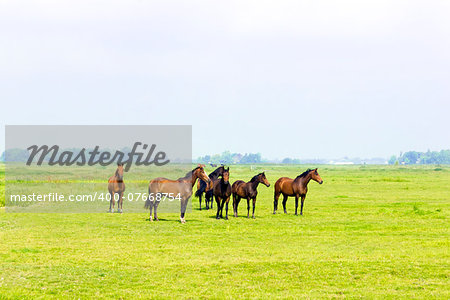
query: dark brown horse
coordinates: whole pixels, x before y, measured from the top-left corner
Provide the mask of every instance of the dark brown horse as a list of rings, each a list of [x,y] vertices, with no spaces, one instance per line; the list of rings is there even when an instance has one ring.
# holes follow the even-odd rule
[[[118,197],[118,212],[121,213],[123,212],[123,206],[122,208],[123,198],[123,194],[125,190],[125,184],[123,180],[123,174],[124,170],[123,168],[123,164],[118,164],[118,166],[115,172],[114,176],[111,176],[108,181],[108,190],[111,197],[110,202],[110,206],[109,211],[110,213],[114,212],[115,200],[115,196],[117,193]]]
[[[311,179],[322,185],[323,181],[319,175],[316,169],[311,170],[310,168],[298,176],[294,179],[283,177],[277,180],[275,184],[274,199],[274,210],[273,214],[277,214],[276,213],[278,206],[278,201],[280,194],[283,194],[283,203],[284,213],[287,213],[286,208],[286,203],[289,196],[295,196],[295,215],[297,215],[298,203],[298,199],[301,198],[301,210],[300,214],[302,215],[303,208],[304,202],[307,192],[307,185]]]
[[[231,185],[229,182],[229,169],[224,169],[221,180],[216,180],[213,187],[212,192],[217,204],[217,210],[216,219],[223,218],[223,208],[226,203],[226,218],[228,221],[228,204],[230,199],[231,193]]]
[[[208,176],[210,180],[208,183],[200,178],[197,184],[197,191],[195,192],[195,196],[199,198],[199,204],[200,210],[202,209],[201,205],[203,192],[204,193],[205,191],[205,193],[211,190],[213,186],[213,182],[219,178],[217,177],[222,176],[222,175],[224,171],[224,166],[221,166],[208,175]],[[209,209],[210,204],[212,209],[212,198],[205,198],[206,208],[207,209]]]
[[[253,210],[252,217],[255,218],[255,208],[257,193],[257,188],[260,182],[269,187],[270,185],[267,179],[264,172],[254,176],[250,181],[246,183],[241,180],[239,180],[233,183],[232,187],[234,216],[237,217],[238,206],[241,198],[247,199],[247,212],[248,210],[247,216],[249,219],[250,202],[251,198],[253,202]]]
[[[152,210],[154,207],[154,217],[156,221],[158,220],[157,213],[157,208],[160,201],[156,200],[156,197],[150,197],[150,195],[154,195],[166,193],[175,195],[180,199],[181,205],[181,213],[180,217],[181,223],[185,223],[185,214],[188,201],[192,195],[192,189],[195,183],[198,178],[209,182],[208,176],[204,170],[204,165],[199,164],[196,168],[186,174],[187,175],[176,180],[172,180],[160,177],[150,181],[148,191],[149,195],[144,206],[150,209],[150,221],[152,221]]]

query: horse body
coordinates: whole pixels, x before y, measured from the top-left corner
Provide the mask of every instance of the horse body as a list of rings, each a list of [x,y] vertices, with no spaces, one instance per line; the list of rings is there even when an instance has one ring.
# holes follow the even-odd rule
[[[217,180],[220,175],[221,177],[225,169],[223,165],[209,174],[208,176],[210,180],[209,182],[203,181],[205,180],[200,179],[197,184],[197,192],[196,190],[195,196],[199,198],[199,204],[200,210],[202,209],[201,205],[203,192],[204,193],[205,191],[205,197],[206,209],[207,209],[211,208],[209,206],[210,204],[212,209],[212,199],[211,195],[212,193],[213,183]],[[206,193],[208,193],[207,196],[209,197],[206,197]]]
[[[248,212],[247,217],[249,218],[250,203],[250,199],[252,199],[253,205],[253,210],[252,217],[255,218],[255,209],[257,193],[257,188],[260,183],[264,183],[267,187],[271,186],[263,172],[253,177],[247,184],[241,180],[235,181],[232,186],[234,216],[237,217],[237,212],[239,203],[242,197],[243,198],[247,199],[247,210]]]
[[[287,213],[286,208],[286,204],[288,197],[295,197],[295,215],[297,215],[298,205],[298,201],[301,197],[301,210],[300,214],[302,215],[303,207],[307,192],[308,191],[307,186],[311,179],[322,185],[323,181],[318,173],[317,168],[312,170],[310,168],[298,176],[294,179],[283,177],[278,179],[275,184],[274,197],[274,210],[273,214],[277,214],[276,213],[278,206],[278,200],[280,195],[283,194],[283,203],[284,213]]]
[[[185,214],[188,201],[192,195],[192,189],[196,182],[198,178],[205,180],[207,182],[209,182],[209,179],[203,168],[204,168],[204,165],[197,165],[199,166],[187,173],[185,177],[182,177],[176,180],[167,179],[162,177],[156,178],[150,181],[148,191],[149,195],[145,204],[145,208],[150,208],[150,221],[153,221],[152,215],[152,211],[154,207],[154,217],[156,221],[158,220],[157,213],[157,208],[160,201],[154,199],[150,200],[151,196],[164,193],[171,194],[171,193],[180,198],[181,206],[181,210],[180,219],[182,223],[185,223]]]
[[[111,195],[109,212],[114,212],[115,200],[115,194],[118,194],[118,212],[121,213],[123,212],[123,206],[122,208],[123,200],[123,194],[125,190],[125,184],[123,180],[123,174],[124,170],[123,168],[123,164],[118,164],[118,166],[115,172],[115,174],[108,179],[108,190],[110,195]]]
[[[223,218],[223,207],[226,203],[226,219],[228,219],[228,204],[230,199],[231,193],[231,185],[229,182],[229,168],[224,170],[221,179],[215,181],[212,189],[212,193],[215,198],[217,205],[217,210],[216,219]]]

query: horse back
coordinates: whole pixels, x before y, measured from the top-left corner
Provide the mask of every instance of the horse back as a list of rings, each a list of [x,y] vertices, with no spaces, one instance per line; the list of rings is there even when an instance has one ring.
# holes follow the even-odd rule
[[[290,196],[294,196],[293,185],[294,180],[290,178],[286,177],[282,177],[278,179],[275,184],[275,193],[277,194],[282,193],[285,195]]]
[[[189,183],[182,181],[177,180],[173,180],[162,177],[158,177],[150,181],[149,186],[149,193],[171,193],[178,194],[178,193],[182,196],[190,196],[192,192],[192,188]]]
[[[241,180],[239,180],[235,181],[232,185],[232,193],[237,193],[239,188],[239,187],[243,186],[241,185],[246,183],[245,182]]]

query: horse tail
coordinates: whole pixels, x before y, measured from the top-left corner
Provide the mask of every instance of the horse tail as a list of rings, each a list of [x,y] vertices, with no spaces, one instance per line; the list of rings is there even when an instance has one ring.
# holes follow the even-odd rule
[[[205,192],[207,185],[206,181],[200,180],[200,186],[196,192],[195,193],[195,197],[200,197],[203,192]]]
[[[149,198],[151,193],[150,191],[150,187],[149,186],[149,191],[147,199],[146,199],[144,208],[146,209],[150,208],[150,207],[152,203]]]

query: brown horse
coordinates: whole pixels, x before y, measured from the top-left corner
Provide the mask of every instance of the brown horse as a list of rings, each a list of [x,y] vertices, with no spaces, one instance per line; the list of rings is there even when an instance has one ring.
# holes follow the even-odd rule
[[[155,195],[165,193],[169,194],[171,193],[175,195],[180,199],[181,205],[181,213],[180,217],[181,223],[185,223],[185,214],[188,201],[192,195],[192,189],[197,179],[199,178],[209,183],[209,178],[204,169],[204,165],[199,164],[196,168],[186,174],[187,175],[176,180],[172,180],[165,178],[160,177],[154,179],[150,181],[148,190],[149,196],[146,201],[145,208],[150,208],[150,221],[153,221],[152,214],[152,210],[154,207],[154,217],[157,222],[158,220],[157,213],[157,209],[159,201],[152,197],[153,200],[150,200],[150,195]]]
[[[257,193],[257,188],[260,182],[269,187],[270,185],[267,179],[264,172],[254,176],[250,181],[246,183],[241,180],[239,180],[233,183],[232,187],[234,216],[237,217],[238,206],[241,198],[247,199],[247,212],[248,210],[247,218],[249,218],[250,202],[251,198],[253,202],[253,210],[252,217],[255,218],[255,208]]]
[[[322,185],[323,181],[319,175],[316,169],[311,170],[310,168],[298,176],[294,179],[283,177],[277,180],[275,184],[274,199],[274,210],[273,214],[276,214],[277,209],[278,205],[278,201],[280,194],[283,194],[283,203],[284,213],[287,213],[286,208],[286,203],[289,196],[295,196],[295,215],[297,215],[298,203],[299,196],[301,199],[301,210],[300,215],[302,215],[303,208],[304,202],[307,192],[307,185],[311,179]]]
[[[217,210],[216,219],[224,218],[223,217],[223,207],[226,202],[226,218],[228,221],[228,204],[230,199],[231,193],[231,186],[229,182],[229,167],[228,169],[224,169],[224,171],[221,179],[214,182],[214,185],[212,191],[213,195],[215,198],[217,205]]]
[[[219,178],[217,177],[222,176],[222,175],[225,169],[224,166],[221,166],[216,169],[208,175],[208,176],[210,180],[208,183],[200,179],[198,180],[197,187],[197,191],[195,192],[195,196],[199,198],[199,205],[201,211],[202,209],[201,205],[202,200],[202,196],[204,192],[207,193],[211,190],[213,186],[213,182]],[[212,197],[209,198],[205,198],[206,208],[206,209],[210,209],[210,204],[212,209]]]
[[[109,212],[114,212],[115,198],[115,194],[118,194],[118,212],[121,213],[123,212],[122,204],[123,202],[123,194],[125,190],[125,184],[123,180],[123,174],[124,170],[123,168],[123,164],[118,164],[118,166],[115,172],[114,176],[111,176],[108,181],[108,190],[110,195],[111,195]]]

